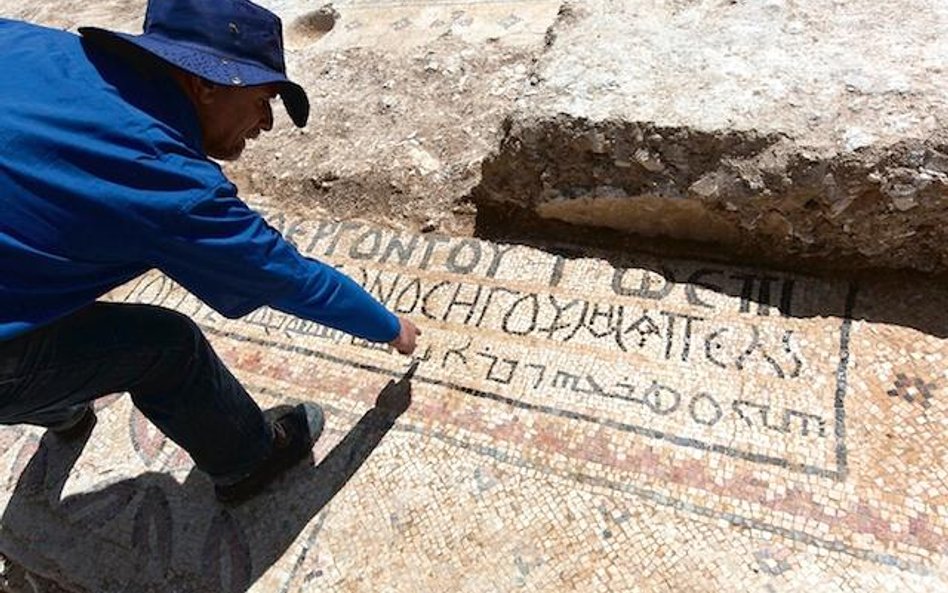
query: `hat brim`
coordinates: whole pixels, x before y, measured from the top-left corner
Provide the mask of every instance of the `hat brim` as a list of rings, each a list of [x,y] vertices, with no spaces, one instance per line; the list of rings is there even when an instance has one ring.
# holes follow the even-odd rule
[[[310,106],[305,90],[299,85],[291,81],[282,73],[262,67],[258,65],[214,55],[205,48],[169,39],[153,34],[132,35],[94,27],[80,27],[79,33],[90,40],[115,41],[125,42],[194,75],[220,85],[238,87],[277,84],[280,88],[279,93],[289,116],[296,126],[304,127],[308,120]]]

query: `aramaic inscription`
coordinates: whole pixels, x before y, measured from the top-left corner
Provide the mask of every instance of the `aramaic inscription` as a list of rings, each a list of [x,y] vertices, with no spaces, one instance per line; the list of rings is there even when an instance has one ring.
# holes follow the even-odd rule
[[[517,409],[600,425],[603,429],[748,460],[831,477],[844,475],[846,454],[843,400],[848,356],[848,313],[853,293],[806,277],[759,273],[691,262],[638,261],[616,265],[598,259],[571,259],[529,248],[495,244],[468,238],[400,234],[355,222],[285,220],[278,212],[269,219],[305,254],[332,264],[346,272],[392,310],[414,318],[426,329],[418,380],[476,397],[483,397]],[[125,289],[118,298],[175,307],[213,330],[239,334],[298,355],[331,352],[334,358],[364,368],[395,369],[399,363],[383,345],[371,344],[329,328],[264,307],[235,324],[224,320],[162,275],[148,275]]]

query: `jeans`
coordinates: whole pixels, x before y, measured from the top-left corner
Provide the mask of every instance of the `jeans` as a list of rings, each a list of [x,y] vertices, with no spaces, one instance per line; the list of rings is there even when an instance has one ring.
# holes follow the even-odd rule
[[[27,334],[0,342],[0,424],[28,423],[48,427],[63,423],[97,397],[118,392],[130,392],[134,405],[162,432],[189,453],[197,466],[219,484],[231,483],[249,474],[269,455],[273,444],[272,430],[259,407],[219,359],[197,325],[187,316],[156,306],[99,302]]]

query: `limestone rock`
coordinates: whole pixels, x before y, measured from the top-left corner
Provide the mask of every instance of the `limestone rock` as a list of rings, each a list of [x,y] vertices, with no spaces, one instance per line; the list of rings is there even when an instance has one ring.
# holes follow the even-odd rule
[[[940,1],[914,0],[886,4],[767,1],[744,3],[715,1],[626,3],[603,1],[565,4],[547,36],[547,47],[534,72],[534,93],[523,97],[505,123],[503,143],[484,164],[482,182],[473,195],[482,210],[499,209],[504,215],[485,217],[494,222],[513,219],[583,241],[605,237],[612,244],[627,233],[708,242],[714,250],[800,266],[906,267],[941,272],[948,270],[948,178],[946,172],[948,101],[942,90],[948,63],[948,7]],[[591,227],[617,230],[612,236],[585,230]],[[573,227],[552,225],[550,221],[569,222]]]

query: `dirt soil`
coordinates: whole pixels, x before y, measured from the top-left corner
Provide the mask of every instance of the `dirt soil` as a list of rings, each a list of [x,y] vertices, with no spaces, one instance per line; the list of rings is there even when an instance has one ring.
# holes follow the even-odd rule
[[[527,79],[525,63],[532,61],[530,50],[491,45],[474,48],[449,35],[405,55],[385,56],[366,48],[345,49],[316,57],[318,71],[309,86],[312,108],[309,126],[299,130],[283,125],[248,148],[241,160],[224,168],[246,196],[263,195],[273,198],[285,212],[312,215],[315,210],[340,219],[361,218],[388,227],[462,235],[473,233],[475,210],[468,195],[480,181],[482,160],[500,143],[504,117],[513,109]]]

